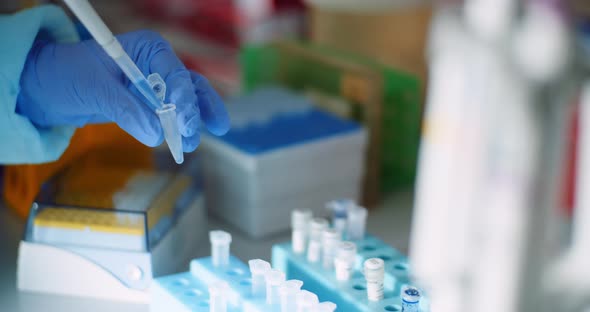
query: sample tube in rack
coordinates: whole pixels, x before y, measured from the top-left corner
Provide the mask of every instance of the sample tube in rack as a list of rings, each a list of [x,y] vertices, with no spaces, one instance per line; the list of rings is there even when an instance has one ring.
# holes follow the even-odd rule
[[[253,297],[261,297],[265,296],[266,286],[266,273],[271,270],[271,266],[269,262],[259,259],[253,259],[248,262],[251,274],[252,292]]]
[[[229,265],[229,256],[230,244],[232,240],[231,234],[218,230],[215,231],[211,231],[209,234],[211,246],[211,254],[213,266],[217,267],[221,267]]]
[[[308,232],[308,228],[312,215],[311,210],[305,209],[296,209],[291,212],[292,236],[292,244],[293,252],[297,254],[301,254],[305,252],[307,242]]]

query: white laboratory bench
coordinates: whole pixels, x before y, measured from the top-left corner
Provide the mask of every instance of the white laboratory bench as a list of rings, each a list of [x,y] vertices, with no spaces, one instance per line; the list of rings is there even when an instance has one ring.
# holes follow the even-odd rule
[[[96,300],[63,296],[22,293],[16,290],[16,269],[18,245],[23,233],[24,221],[18,218],[2,204],[0,204],[0,311],[12,312],[23,311],[63,312],[72,311],[121,311],[132,312],[149,311],[148,306],[109,301]],[[408,249],[408,240],[410,231],[413,196],[412,191],[391,194],[377,207],[369,212],[367,230],[372,234],[381,238],[387,243],[406,253]],[[276,243],[289,240],[289,233],[280,234],[266,239],[251,239],[229,226],[211,218],[209,224],[209,229],[222,229],[232,233],[233,239],[230,252],[243,260],[258,258],[270,260],[271,246]],[[208,246],[203,246],[201,253],[205,257],[208,253]]]

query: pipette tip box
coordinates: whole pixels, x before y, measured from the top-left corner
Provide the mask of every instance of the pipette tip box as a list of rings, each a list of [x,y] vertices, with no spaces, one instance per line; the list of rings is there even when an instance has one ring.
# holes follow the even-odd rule
[[[203,140],[202,150],[204,163],[205,189],[209,211],[253,237],[260,237],[288,229],[290,212],[294,209],[304,207],[317,207],[313,213],[324,215],[323,204],[333,198],[344,198],[359,199],[364,175],[365,154],[367,135],[365,128],[355,122],[343,119],[314,107],[305,97],[278,87],[265,87],[245,96],[228,101],[227,105],[232,121],[232,129],[223,137],[206,136]]]
[[[128,176],[121,168],[109,173],[102,171],[110,178],[121,177],[124,182],[121,188],[112,180],[107,193],[101,193],[98,189],[82,187],[82,181],[71,175],[66,179],[56,179],[48,183],[33,205],[19,249],[17,277],[18,289],[25,291],[59,294],[144,303],[149,301],[149,287],[153,277],[174,272],[195,256],[199,245],[206,236],[206,218],[203,195],[199,188],[188,176],[152,171],[132,171]]]

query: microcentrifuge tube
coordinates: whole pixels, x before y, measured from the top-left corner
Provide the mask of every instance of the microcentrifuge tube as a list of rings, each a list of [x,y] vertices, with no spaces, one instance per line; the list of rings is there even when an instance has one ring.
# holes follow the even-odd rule
[[[421,293],[419,289],[413,286],[408,285],[404,285],[401,290],[402,308],[402,312],[420,312],[420,305]]]
[[[314,307],[319,303],[319,300],[317,295],[313,293],[306,290],[303,290],[298,293],[297,298],[297,312],[313,312]]]
[[[284,272],[274,269],[270,269],[272,270],[267,271],[265,275],[266,291],[266,303],[270,305],[278,304],[280,303],[279,288],[286,280],[286,276]]]
[[[341,233],[337,229],[331,228],[325,228],[322,234],[322,263],[324,268],[329,269],[333,268],[335,255],[338,245],[341,240]]]
[[[353,200],[349,199],[342,199],[340,200],[335,200],[331,201],[326,204],[326,208],[332,212],[332,226],[339,231],[344,234],[346,230],[347,224],[347,212],[350,207],[356,206],[356,204]]]
[[[348,225],[347,238],[349,240],[358,240],[363,239],[365,235],[365,231],[367,216],[368,213],[366,208],[358,206],[354,206],[349,208],[347,214],[347,227]]]
[[[307,260],[312,263],[318,262],[320,258],[321,254],[321,250],[322,236],[323,230],[327,228],[328,224],[327,220],[320,218],[313,218],[310,223],[310,231],[308,247],[307,254]]]
[[[336,279],[340,281],[347,281],[350,279],[355,266],[357,250],[356,243],[345,241],[338,244],[334,261]]]
[[[259,259],[253,259],[248,262],[251,274],[252,292],[253,297],[265,297],[266,287],[265,276],[267,272],[271,270],[271,266],[269,262]]]
[[[383,299],[384,295],[384,277],[385,279],[384,261],[379,258],[369,258],[364,263],[364,273],[367,284],[367,295],[369,301],[378,301]]]
[[[297,254],[301,254],[305,252],[306,245],[306,241],[308,236],[308,226],[312,216],[311,210],[306,209],[304,210],[300,209],[296,209],[291,212],[292,235],[292,246],[293,252]]]
[[[223,267],[229,265],[229,254],[230,244],[232,240],[231,234],[224,231],[217,230],[215,231],[210,231],[209,235],[211,246],[211,255],[213,266],[218,267]]]
[[[337,306],[335,303],[331,302],[320,302],[322,303],[318,303],[314,308],[314,312],[333,312],[336,310]]]
[[[297,296],[301,289],[303,282],[299,280],[288,280],[283,283],[279,288],[280,303],[281,307],[281,312],[289,312],[296,311],[297,307]]]
[[[209,300],[210,312],[226,312],[228,304],[228,295],[230,287],[226,282],[219,282],[213,284],[209,286]]]

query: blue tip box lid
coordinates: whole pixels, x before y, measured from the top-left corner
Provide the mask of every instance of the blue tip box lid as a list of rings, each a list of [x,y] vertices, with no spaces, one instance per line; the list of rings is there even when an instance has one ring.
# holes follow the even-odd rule
[[[317,108],[304,96],[279,87],[267,87],[259,89],[248,95],[228,101],[227,105],[232,123],[232,128],[226,135],[218,139],[246,153],[256,155],[279,149],[339,135],[347,134],[361,129],[360,125],[353,121],[347,120],[335,115]]]

